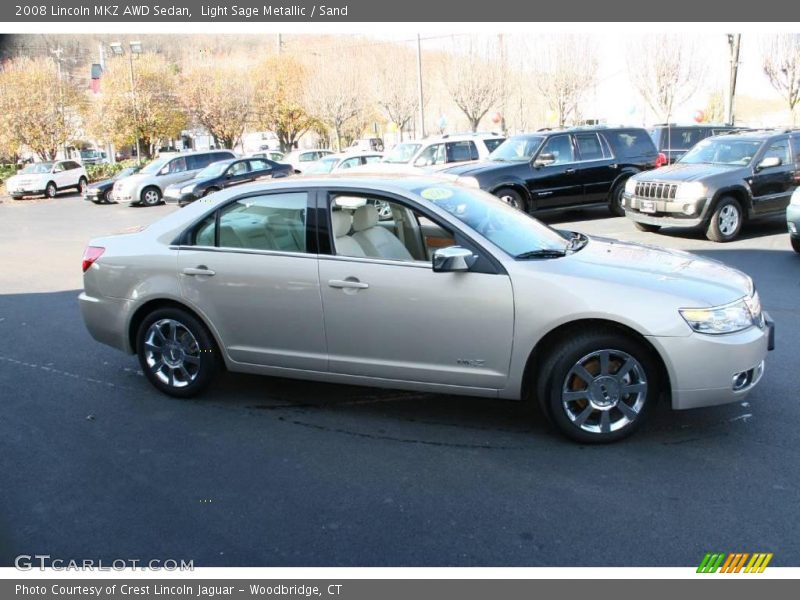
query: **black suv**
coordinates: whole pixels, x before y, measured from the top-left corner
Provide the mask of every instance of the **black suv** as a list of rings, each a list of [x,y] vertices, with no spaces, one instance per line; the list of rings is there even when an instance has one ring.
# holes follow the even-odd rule
[[[624,194],[626,214],[641,231],[657,232],[662,226],[704,227],[709,240],[725,243],[736,238],[746,220],[764,216],[782,215],[789,203],[792,192],[800,179],[800,131],[780,130],[742,132],[708,138],[698,143],[675,164],[635,176],[628,181]]]
[[[600,205],[608,205],[613,214],[624,216],[621,200],[626,180],[632,175],[655,167],[657,151],[648,133],[642,128],[617,128],[591,127],[540,131],[511,137],[498,146],[485,161],[445,169],[443,173],[457,176],[459,182],[489,191],[513,206],[527,212],[546,211]]]
[[[662,166],[673,163],[679,159],[698,142],[706,138],[731,132],[744,130],[733,126],[719,125],[689,125],[659,124],[652,127],[649,131],[658,151],[664,156],[659,159],[657,166]]]

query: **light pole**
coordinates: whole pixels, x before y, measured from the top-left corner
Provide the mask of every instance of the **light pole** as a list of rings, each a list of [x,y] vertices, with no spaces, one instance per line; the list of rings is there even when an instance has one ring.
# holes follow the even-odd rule
[[[135,83],[133,61],[134,55],[139,56],[143,51],[143,44],[139,41],[131,41],[129,44],[129,68],[131,92],[135,129],[137,156],[137,165],[141,165],[141,146],[140,142],[141,134],[138,116],[138,111],[135,88]],[[123,56],[125,52],[121,42],[114,42],[109,44],[114,55],[119,56]]]
[[[734,99],[736,87],[738,70],[741,39],[741,34],[727,34],[730,53],[730,72],[728,94],[725,110],[726,125],[734,125],[735,120],[734,107]]]
[[[66,127],[66,119],[64,101],[63,74],[62,70],[63,52],[63,48],[59,47],[51,52],[55,57],[55,61],[57,65],[58,74],[59,108],[61,119],[62,134],[64,137],[62,144],[63,159],[68,159],[67,152]]]

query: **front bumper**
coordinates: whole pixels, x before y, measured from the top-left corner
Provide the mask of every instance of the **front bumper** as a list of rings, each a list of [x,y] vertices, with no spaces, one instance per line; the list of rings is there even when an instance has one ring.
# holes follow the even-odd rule
[[[34,186],[18,186],[13,188],[7,187],[7,194],[10,196],[25,196],[45,194],[46,190],[44,188],[40,189]]]
[[[191,203],[198,199],[196,195],[191,193],[183,193],[172,191],[168,189],[164,192],[163,201],[167,204],[177,204],[182,206]]]
[[[103,192],[97,189],[89,188],[83,195],[83,200],[96,202],[102,200],[104,196]]]
[[[623,199],[626,216],[637,222],[654,225],[661,225],[685,227],[695,227],[703,224],[705,217],[705,209],[708,202],[708,198],[700,198],[692,200],[663,200],[640,198],[630,194],[624,194]]]
[[[753,327],[738,333],[718,335],[710,335],[694,333],[687,337],[648,337],[663,358],[670,378],[672,401],[672,407],[679,410],[724,404],[743,400],[760,381],[764,371],[764,363],[767,353],[774,348],[774,323],[765,311],[765,324],[763,328]],[[745,384],[738,388],[735,380],[740,374]]]

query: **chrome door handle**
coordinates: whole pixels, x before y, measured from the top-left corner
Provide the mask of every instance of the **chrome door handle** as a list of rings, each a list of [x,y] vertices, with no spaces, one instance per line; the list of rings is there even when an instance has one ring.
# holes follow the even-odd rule
[[[184,268],[182,271],[183,274],[189,276],[215,276],[215,271],[211,270],[206,267],[201,265],[195,268]]]
[[[617,164],[612,164],[608,166],[613,169],[616,169],[620,166]]]
[[[339,280],[329,280],[328,284],[330,287],[342,289],[340,288],[366,289],[369,288],[369,284],[361,282],[354,278],[353,279]]]

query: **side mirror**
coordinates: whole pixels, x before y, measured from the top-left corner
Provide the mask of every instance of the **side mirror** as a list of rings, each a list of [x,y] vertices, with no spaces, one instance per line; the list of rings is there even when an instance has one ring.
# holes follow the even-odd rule
[[[459,246],[450,246],[448,247],[436,250],[433,256],[432,267],[434,272],[455,272],[468,271],[476,262],[478,257],[469,250]]]
[[[168,165],[166,165],[159,170],[157,174],[158,176],[162,176],[168,173],[169,172],[169,168]]]
[[[534,163],[534,167],[540,167],[547,166],[554,163],[556,159],[555,158],[554,154],[550,153],[541,153],[536,159]]]
[[[226,172],[225,177],[226,179],[230,179],[235,175],[231,172]]]
[[[781,165],[782,161],[780,157],[776,157],[772,156],[774,157],[769,157],[765,158],[757,165],[756,170],[759,171],[768,168],[776,167]]]

